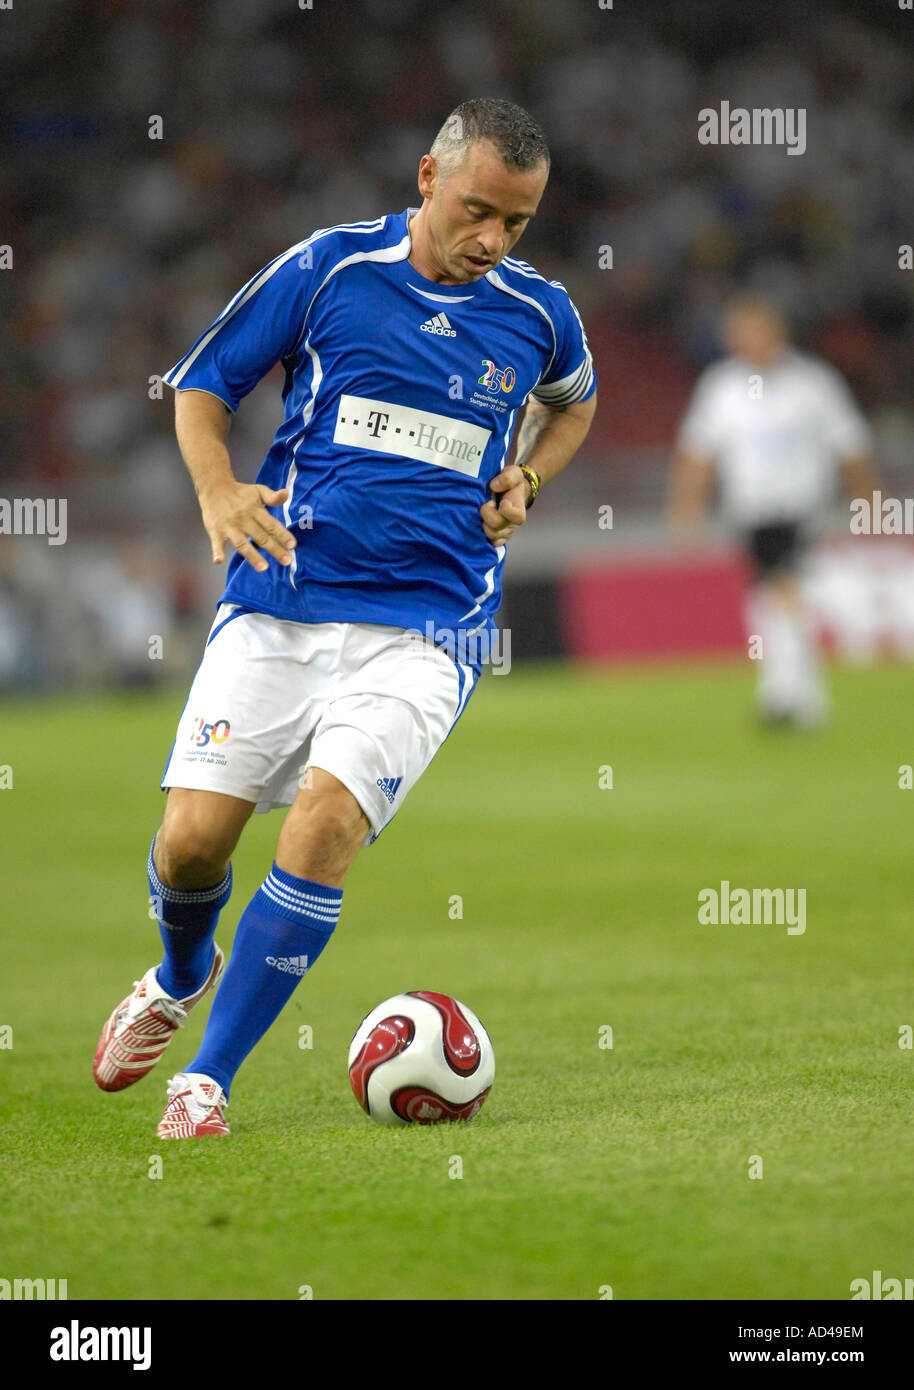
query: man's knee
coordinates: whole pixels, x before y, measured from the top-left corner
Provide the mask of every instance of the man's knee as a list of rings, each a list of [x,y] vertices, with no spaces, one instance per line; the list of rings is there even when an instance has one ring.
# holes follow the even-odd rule
[[[317,833],[329,844],[341,845],[353,840],[358,844],[367,832],[368,823],[357,801],[349,792],[342,788],[339,793],[326,793],[318,796],[306,809],[306,821],[312,833]]]
[[[277,862],[291,872],[306,876],[320,872],[342,874],[370,830],[370,824],[358,802],[349,790],[331,774],[313,768],[310,785],[300,793],[284,823],[277,849]]]
[[[173,887],[190,891],[211,886],[225,876],[231,854],[252,807],[245,803],[205,793],[194,793],[175,788],[170,792],[163,823],[156,836],[154,857],[157,871],[165,883]]]

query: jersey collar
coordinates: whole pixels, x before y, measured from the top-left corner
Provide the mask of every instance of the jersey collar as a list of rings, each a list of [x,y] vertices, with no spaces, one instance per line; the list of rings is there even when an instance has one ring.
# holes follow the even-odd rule
[[[404,283],[417,294],[433,302],[468,302],[475,298],[479,291],[479,285],[449,285],[427,279],[418,272],[408,260],[412,245],[408,220],[420,210],[415,207],[409,207],[400,214],[404,234],[409,240],[409,246],[400,267]]]

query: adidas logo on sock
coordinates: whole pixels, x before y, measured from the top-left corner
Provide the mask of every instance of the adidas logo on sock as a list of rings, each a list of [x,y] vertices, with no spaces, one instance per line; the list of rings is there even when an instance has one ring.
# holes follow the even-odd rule
[[[308,971],[308,955],[302,955],[286,958],[270,956],[265,958],[266,963],[284,973],[291,973],[301,977]]]
[[[403,779],[401,776],[396,778],[381,778],[377,779],[377,784],[387,799],[392,805]]]
[[[451,326],[445,314],[442,312],[425,321],[421,326],[423,331],[439,336],[447,336],[453,338],[457,336],[456,331]]]

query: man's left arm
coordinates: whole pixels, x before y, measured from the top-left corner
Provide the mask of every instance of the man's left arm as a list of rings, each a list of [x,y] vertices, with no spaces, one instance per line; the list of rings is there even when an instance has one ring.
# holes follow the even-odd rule
[[[880,486],[875,454],[873,433],[844,378],[832,366],[824,365],[823,388],[818,395],[822,435],[830,445],[840,469],[840,477],[845,491],[850,498],[870,497]]]
[[[525,520],[527,507],[534,492],[530,481],[521,470],[522,466],[530,468],[538,475],[542,489],[570,462],[588,434],[596,408],[597,397],[595,393],[586,400],[562,407],[548,407],[531,396],[527,402],[517,438],[516,462],[504,469],[491,480],[490,487],[495,496],[481,507],[480,513],[486,538],[495,545],[504,544]]]
[[[871,499],[873,494],[881,485],[873,453],[868,450],[841,459],[841,471],[843,486],[849,498],[865,497]]]

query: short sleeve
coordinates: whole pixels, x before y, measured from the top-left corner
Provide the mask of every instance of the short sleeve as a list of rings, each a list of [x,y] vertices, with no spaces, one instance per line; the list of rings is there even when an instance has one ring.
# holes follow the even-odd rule
[[[822,432],[838,459],[848,459],[869,452],[873,445],[872,433],[843,378],[834,368],[826,367],[823,372],[819,402]]]
[[[717,386],[718,377],[713,368],[704,373],[699,379],[680,427],[677,441],[680,448],[691,454],[713,458],[719,453],[721,447],[720,430],[721,421],[720,398]]]
[[[292,355],[301,335],[308,306],[314,292],[314,273],[309,247],[303,242],[277,257],[247,282],[183,358],[164,374],[163,381],[177,390],[197,389],[219,397],[232,411],[276,363]]]
[[[596,391],[596,378],[592,358],[583,324],[576,308],[563,286],[556,280],[550,284],[557,292],[551,302],[549,315],[555,335],[555,352],[543,376],[530,394],[542,404],[557,408],[587,400]]]

